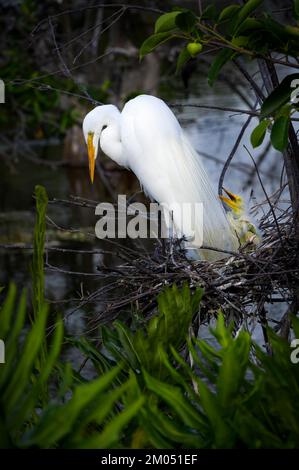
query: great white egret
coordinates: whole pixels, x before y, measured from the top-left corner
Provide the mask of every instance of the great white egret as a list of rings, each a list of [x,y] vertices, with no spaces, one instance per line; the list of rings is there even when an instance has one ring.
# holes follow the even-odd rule
[[[83,131],[88,150],[90,178],[94,180],[95,163],[98,153],[98,146],[109,157],[120,165],[133,171],[138,178],[143,190],[151,199],[169,206],[186,203],[203,203],[203,219],[199,218],[195,219],[194,235],[192,243],[197,249],[202,245],[217,248],[220,252],[209,250],[199,250],[199,256],[208,259],[216,259],[226,256],[220,250],[229,251],[236,250],[239,244],[238,239],[227,217],[220,200],[213,190],[208,176],[205,170],[200,156],[194,149],[173,113],[161,99],[147,95],[140,95],[126,103],[121,113],[115,105],[106,105],[98,106],[87,114],[83,122]],[[182,227],[189,226],[190,213],[183,214],[183,220],[181,220],[181,211],[172,210],[174,227]]]

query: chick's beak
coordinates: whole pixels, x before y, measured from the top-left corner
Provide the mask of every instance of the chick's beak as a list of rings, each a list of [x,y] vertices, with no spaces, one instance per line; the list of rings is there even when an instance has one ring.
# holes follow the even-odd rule
[[[94,133],[89,133],[88,135],[87,144],[88,149],[89,167],[90,177],[92,184],[94,180],[95,164],[95,148],[93,144],[93,141]]]
[[[237,196],[226,189],[224,188],[222,188],[224,191],[229,197],[232,201],[236,202],[237,198]]]
[[[237,199],[236,195],[235,195],[229,191],[227,189],[223,188],[224,192],[230,197],[227,197],[220,195],[219,198],[228,205],[231,209],[236,210],[237,208]]]
[[[228,198],[224,196],[220,195],[219,198],[224,202],[232,209],[236,208],[234,207],[234,203]]]

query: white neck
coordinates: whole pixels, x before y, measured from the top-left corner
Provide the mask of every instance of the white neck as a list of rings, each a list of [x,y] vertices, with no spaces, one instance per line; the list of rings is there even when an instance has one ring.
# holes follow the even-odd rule
[[[120,123],[121,115],[118,111],[112,113],[110,112],[105,120],[105,125],[107,126],[102,132],[100,138],[100,146],[103,152],[110,158],[120,165],[126,166],[123,156],[121,138],[121,129]]]

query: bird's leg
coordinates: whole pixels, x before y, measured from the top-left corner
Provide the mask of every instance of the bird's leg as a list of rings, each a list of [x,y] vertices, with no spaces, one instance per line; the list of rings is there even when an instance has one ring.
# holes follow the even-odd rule
[[[167,253],[166,244],[166,239],[164,238],[161,239],[162,245],[161,243],[162,249],[162,254],[165,258]]]
[[[173,238],[171,235],[171,238],[169,240],[169,250],[170,258],[173,264],[176,264],[173,256]]]
[[[178,267],[178,265],[175,260],[174,257],[174,239],[175,241],[174,235],[175,227],[173,217],[173,212],[171,212],[171,222],[169,234],[169,242],[170,246],[169,251],[170,258],[172,262],[175,267]]]

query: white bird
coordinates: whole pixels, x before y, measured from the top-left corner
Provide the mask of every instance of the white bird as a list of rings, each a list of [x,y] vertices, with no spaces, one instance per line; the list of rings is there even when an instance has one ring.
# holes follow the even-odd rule
[[[203,218],[195,216],[194,236],[191,243],[198,251],[200,257],[207,259],[218,259],[226,256],[221,251],[235,251],[238,246],[238,240],[231,226],[221,203],[213,189],[200,157],[189,141],[175,116],[166,104],[160,99],[147,95],[140,95],[126,103],[121,113],[115,105],[103,105],[97,107],[87,114],[83,122],[83,132],[88,148],[90,178],[93,183],[95,164],[99,146],[104,153],[118,164],[133,171],[137,177],[144,191],[150,198],[167,207],[184,203],[194,204],[203,203]],[[190,227],[190,213],[183,213],[182,220],[180,210],[173,209],[172,214],[173,222],[178,234],[190,237],[183,227]],[[218,249],[220,252],[200,249],[202,245]]]

